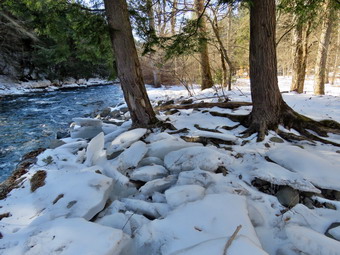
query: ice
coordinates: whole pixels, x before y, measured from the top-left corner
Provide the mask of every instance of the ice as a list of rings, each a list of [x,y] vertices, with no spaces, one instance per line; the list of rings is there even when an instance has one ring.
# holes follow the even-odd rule
[[[179,186],[176,186],[169,189],[165,191],[165,196],[168,204],[173,208],[177,207],[185,203],[194,201],[199,200],[203,198],[205,193],[205,189],[202,187],[198,185],[183,185]]]
[[[155,192],[162,192],[176,183],[177,179],[176,176],[172,175],[169,175],[169,176],[162,178],[153,180],[148,182],[143,186],[141,187],[139,191],[143,194],[149,196],[147,195],[151,195]]]
[[[138,168],[135,169],[130,175],[130,179],[135,180],[136,180],[147,182],[156,179],[164,177],[168,174],[168,172],[163,166],[157,165],[152,165],[150,166],[146,166]]]
[[[138,128],[123,133],[121,134],[113,140],[110,146],[107,150],[108,155],[109,154],[112,154],[113,152],[128,148],[131,145],[145,135],[147,131],[147,129],[142,128]]]
[[[133,143],[130,147],[120,154],[118,158],[119,166],[119,170],[123,171],[129,169],[127,168],[137,167],[138,164],[145,155],[147,153],[148,149],[145,143],[141,141],[136,141],[138,142]]]
[[[316,193],[321,193],[321,191],[313,186],[310,182],[303,178],[300,174],[292,172],[284,168],[279,165],[269,162],[262,162],[255,165],[254,169],[251,173],[251,175],[260,179],[270,182],[271,184],[282,185],[286,185],[291,187],[297,190]]]
[[[148,157],[157,157],[163,160],[166,155],[170,152],[184,148],[191,147],[196,146],[194,147],[200,146],[200,144],[194,143],[188,143],[178,138],[175,138],[171,139],[163,139],[155,142],[149,145],[149,150],[147,154]]]
[[[290,225],[286,227],[286,232],[289,239],[296,248],[300,251],[306,254],[321,255],[340,255],[340,242],[330,238],[309,228],[304,227],[296,225]]]
[[[148,202],[141,200],[126,198],[127,199],[122,199],[122,201],[125,205],[127,209],[135,213],[145,215],[149,217],[158,218],[162,216],[165,216],[169,211],[169,207],[167,204],[163,203],[154,203]]]
[[[164,161],[166,168],[172,173],[179,173],[182,171],[188,171],[196,169],[199,169],[212,172],[216,170],[220,166],[224,166],[226,167],[233,161],[225,155],[214,149],[206,147],[189,147],[191,148],[186,148],[171,152],[165,156]]]
[[[331,164],[326,158],[322,158],[315,154],[307,151],[296,146],[284,146],[270,150],[267,154],[270,158],[278,164],[290,170],[299,174],[307,180],[316,186],[321,188],[328,189],[332,189],[340,191],[340,166]]]
[[[104,133],[102,132],[100,133],[90,141],[87,147],[86,154],[86,160],[84,164],[87,166],[91,166],[95,165],[101,161],[106,158],[106,154],[104,150]]]

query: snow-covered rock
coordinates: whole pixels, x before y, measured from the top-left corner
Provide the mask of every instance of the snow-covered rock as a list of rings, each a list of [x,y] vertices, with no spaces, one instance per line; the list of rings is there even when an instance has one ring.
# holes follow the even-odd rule
[[[146,166],[138,168],[135,169],[130,175],[130,179],[138,181],[143,181],[145,182],[152,181],[152,180],[164,177],[168,174],[168,172],[163,166],[157,165],[149,165],[151,166]]]
[[[196,246],[202,245],[216,239],[224,238],[224,245],[236,229],[239,224],[243,226],[236,237],[245,236],[245,239],[240,239],[236,247],[244,246],[249,248],[245,254],[253,254],[251,248],[256,247],[257,254],[267,254],[264,252],[260,253],[261,249],[261,245],[258,239],[255,231],[249,219],[246,207],[245,197],[225,193],[221,194],[207,195],[204,199],[182,205],[169,213],[164,219],[155,220],[144,226],[136,233],[135,244],[138,251],[144,251],[135,254],[186,254],[184,251],[192,249]],[[218,251],[223,251],[223,246],[221,242]],[[221,253],[209,253],[208,254],[223,254]],[[207,254],[202,252],[196,254]]]
[[[250,172],[252,176],[269,182],[273,184],[280,185],[286,185],[291,187],[294,189],[307,192],[320,193],[322,192],[313,186],[310,182],[303,178],[300,174],[292,172],[281,166],[273,163],[264,161],[255,165],[254,171]]]
[[[81,218],[73,218],[69,219],[59,218],[45,223],[38,226],[34,226],[27,229],[6,235],[3,237],[1,248],[6,248],[6,252],[1,254],[12,255],[24,254],[28,255],[49,254],[72,255],[77,254],[88,255],[97,254],[104,255],[119,254],[129,242],[129,237],[127,236],[120,230],[107,227],[97,224],[89,222]],[[94,245],[93,240],[96,240]]]
[[[42,186],[38,188],[32,193],[31,186],[28,179],[24,184],[23,188],[14,190],[11,195],[6,200],[6,208],[0,208],[0,214],[10,212],[12,216],[2,220],[2,223],[6,224],[8,228],[21,228],[30,224],[34,221],[35,225],[43,223],[59,217],[65,217],[70,218],[81,217],[89,220],[104,208],[113,187],[113,183],[111,179],[103,175],[89,172],[69,172],[65,171],[49,170],[46,175],[46,179],[41,181]]]
[[[113,214],[107,215],[103,217],[96,221],[96,223],[98,223],[104,226],[107,226],[113,228],[122,230],[125,233],[129,235],[131,235],[131,227],[129,219],[129,216],[122,213],[115,213]]]
[[[278,164],[290,170],[299,174],[304,178],[309,181],[316,186],[325,189],[332,189],[340,191],[340,166],[333,165],[325,159],[320,157],[313,153],[307,151],[296,146],[282,146],[277,148],[270,150],[267,154],[271,160],[275,161]]]
[[[86,118],[74,118],[72,119],[76,125],[83,127],[88,126],[97,127],[101,127],[103,123],[102,122],[100,119]]]
[[[191,171],[185,171],[180,173],[178,177],[177,185],[188,185],[192,184],[199,185],[206,188],[211,184],[214,183],[214,178],[212,174],[212,173],[206,171],[200,170],[195,170]]]
[[[212,172],[216,170],[220,166],[228,166],[232,162],[230,158],[228,158],[226,154],[223,154],[215,149],[204,147],[198,146],[200,147],[194,147],[186,148],[171,152],[165,156],[164,161],[166,168],[172,173],[179,173],[182,171],[188,171],[196,169],[199,169]]]
[[[330,238],[309,228],[296,225],[290,225],[286,227],[286,233],[289,239],[296,248],[297,250],[302,252],[306,254],[321,255],[340,255],[340,242]]]
[[[169,189],[165,191],[165,196],[168,204],[173,208],[177,207],[185,203],[190,202],[196,201],[203,198],[204,197],[205,189],[202,187],[198,185],[183,185],[179,186],[176,186]]]

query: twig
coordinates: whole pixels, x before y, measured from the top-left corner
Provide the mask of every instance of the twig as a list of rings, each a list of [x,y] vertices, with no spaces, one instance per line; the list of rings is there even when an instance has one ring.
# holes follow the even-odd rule
[[[227,251],[229,247],[230,247],[233,241],[236,237],[238,233],[242,227],[242,225],[239,225],[234,232],[227,242],[224,248],[223,255],[227,255]]]
[[[122,230],[123,231],[125,227],[135,213],[134,211],[129,217],[123,227]]]

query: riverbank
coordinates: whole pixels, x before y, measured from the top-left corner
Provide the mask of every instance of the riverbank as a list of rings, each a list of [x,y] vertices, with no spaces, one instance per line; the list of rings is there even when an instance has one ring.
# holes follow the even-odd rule
[[[125,104],[111,108],[96,119],[74,118],[70,137],[61,139],[58,147],[43,151],[26,170],[10,194],[0,202],[0,233],[0,254],[156,254],[193,254],[197,255],[216,254],[339,254],[340,246],[340,163],[338,147],[307,141],[291,142],[284,140],[274,132],[270,132],[263,142],[257,143],[255,135],[244,139],[238,136],[245,128],[225,117],[219,117],[214,113],[245,114],[251,112],[251,106],[244,106],[234,109],[217,107],[211,108],[178,109],[174,106],[164,111],[159,108],[158,118],[171,124],[174,128],[132,129]],[[283,93],[285,101],[298,112],[317,119],[331,119],[340,121],[340,99],[335,95],[315,96],[307,94]],[[223,92],[212,89],[201,92],[196,86],[190,98],[183,87],[159,88],[146,87],[154,107],[172,104],[177,105],[204,102],[224,102]],[[250,101],[249,83],[245,80],[230,92],[225,92],[231,101]],[[340,143],[340,135],[331,135],[328,139]],[[286,82],[280,89],[286,91]]]
[[[85,88],[95,86],[108,85],[117,84],[119,83],[97,78],[85,79],[74,80],[76,79],[69,79],[63,82],[53,83],[48,80],[32,81],[24,82],[16,81],[6,76],[0,75],[0,96],[13,95],[18,95],[27,93],[42,92],[61,90],[81,88]]]

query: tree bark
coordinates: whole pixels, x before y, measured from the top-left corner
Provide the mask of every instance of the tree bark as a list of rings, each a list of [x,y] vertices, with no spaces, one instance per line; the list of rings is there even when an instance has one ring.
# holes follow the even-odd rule
[[[337,73],[338,59],[340,44],[340,25],[338,28],[337,40],[336,49],[334,60],[334,61],[332,69],[333,72],[330,83],[332,85],[334,85],[335,79]]]
[[[275,130],[280,122],[281,112],[283,107],[288,107],[283,100],[279,90],[277,76],[277,64],[275,36],[276,23],[275,14],[275,0],[254,0],[250,6],[250,72],[251,94],[253,105],[253,109],[249,116],[249,127],[246,132],[251,133],[258,132],[258,141],[263,140],[266,132],[269,128]]]
[[[178,4],[178,0],[173,0],[172,5],[173,3],[171,14],[171,35],[175,35],[176,29],[176,19]]]
[[[201,14],[204,12],[204,0],[195,0],[195,7],[197,15],[197,16],[200,20],[199,25],[199,31],[203,36],[200,41],[200,57],[201,73],[201,77],[202,81],[201,88],[202,90],[213,87],[213,82],[211,73],[209,60],[208,45],[205,37],[206,31],[206,25],[205,16]]]
[[[325,4],[325,15],[323,23],[319,43],[315,71],[314,90],[314,94],[319,95],[324,95],[325,93],[324,89],[325,81],[325,73],[327,57],[328,48],[329,44],[333,21],[335,10],[332,3],[332,0],[327,0]]]
[[[156,117],[151,105],[145,88],[139,61],[132,33],[132,30],[129,18],[127,4],[125,0],[117,0],[113,1],[109,0],[104,0],[105,7],[111,40],[116,60],[118,72],[118,76],[120,80],[125,100],[128,106],[130,112],[132,123],[134,127],[144,127],[155,124],[157,121]]]
[[[292,82],[290,90],[299,93],[303,93],[306,71],[307,62],[308,54],[308,47],[311,22],[309,22],[305,25],[298,23],[296,27],[293,32],[294,32],[294,40],[295,48],[293,64],[293,71]]]
[[[292,82],[290,90],[293,91],[297,91],[295,92],[302,93],[303,91],[303,84],[299,84],[299,77],[302,71],[303,53],[303,28],[302,24],[297,21],[296,27],[294,28],[293,33],[293,38],[294,42],[295,50],[293,58],[293,69]]]

